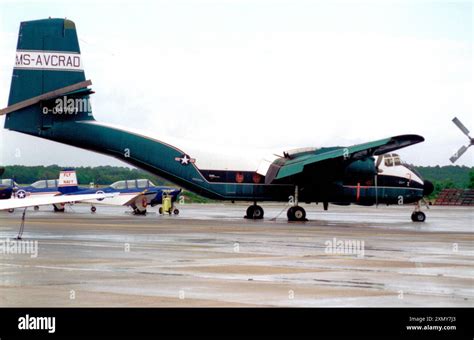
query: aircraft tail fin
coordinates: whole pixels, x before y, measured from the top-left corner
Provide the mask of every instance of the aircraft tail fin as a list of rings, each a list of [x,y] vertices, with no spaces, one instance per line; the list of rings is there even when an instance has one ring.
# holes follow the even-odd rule
[[[60,172],[60,175],[58,183],[58,190],[63,194],[68,194],[74,192],[78,190],[78,185],[76,173],[74,169],[65,169]]]
[[[66,19],[43,19],[24,22],[20,24],[15,63],[13,71],[7,109],[0,110],[0,115],[6,114],[5,128],[35,135],[47,134],[47,130],[55,123],[76,120],[93,120],[88,96],[93,93],[87,86],[91,85],[91,81],[86,81],[77,34],[74,22]]]

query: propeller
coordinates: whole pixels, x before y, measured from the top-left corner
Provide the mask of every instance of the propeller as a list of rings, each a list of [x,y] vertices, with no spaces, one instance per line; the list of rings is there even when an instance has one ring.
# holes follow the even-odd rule
[[[474,139],[469,136],[469,130],[460,122],[458,118],[455,117],[452,121],[469,139],[470,143],[466,146],[463,145],[450,159],[451,162],[454,163],[466,152],[468,148],[474,144]]]

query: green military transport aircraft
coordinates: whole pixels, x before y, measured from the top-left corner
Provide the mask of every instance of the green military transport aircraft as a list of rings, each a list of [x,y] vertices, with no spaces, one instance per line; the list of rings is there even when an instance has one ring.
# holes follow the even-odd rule
[[[136,132],[95,121],[89,103],[89,96],[94,92],[88,87],[93,83],[85,77],[76,30],[74,22],[64,19],[45,19],[21,23],[8,105],[0,114],[6,114],[5,125],[7,129],[109,155],[169,180],[185,188],[212,199],[255,202],[247,209],[246,218],[263,219],[264,211],[256,202],[261,201],[292,201],[287,213],[289,221],[306,221],[306,212],[297,202],[322,202],[326,210],[329,203],[343,205],[354,203],[360,205],[417,203],[411,217],[413,221],[425,221],[425,214],[419,210],[419,201],[434,190],[430,181],[424,181],[416,171],[400,161],[400,157],[392,151],[424,141],[423,137],[416,135],[402,135],[346,147],[330,147],[289,150],[268,156],[260,155],[259,162],[249,162],[253,150],[230,165],[214,166],[219,157],[210,150],[182,148],[168,140],[164,141],[146,136],[141,132]],[[203,152],[212,152],[206,158]]]

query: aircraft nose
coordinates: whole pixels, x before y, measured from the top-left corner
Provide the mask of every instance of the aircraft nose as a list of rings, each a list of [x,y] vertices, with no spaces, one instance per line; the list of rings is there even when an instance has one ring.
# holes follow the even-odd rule
[[[430,195],[434,190],[434,186],[433,183],[427,180],[424,181],[423,190],[423,195],[426,196]]]

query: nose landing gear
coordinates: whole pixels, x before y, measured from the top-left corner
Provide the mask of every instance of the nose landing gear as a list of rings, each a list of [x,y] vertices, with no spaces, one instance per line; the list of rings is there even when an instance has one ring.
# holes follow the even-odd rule
[[[411,220],[414,222],[424,222],[426,219],[426,215],[420,210],[420,206],[419,202],[417,202],[415,208],[415,209],[411,215]]]
[[[424,222],[426,220],[426,216],[423,212],[419,211],[414,211],[411,215],[411,220],[414,222]]]

